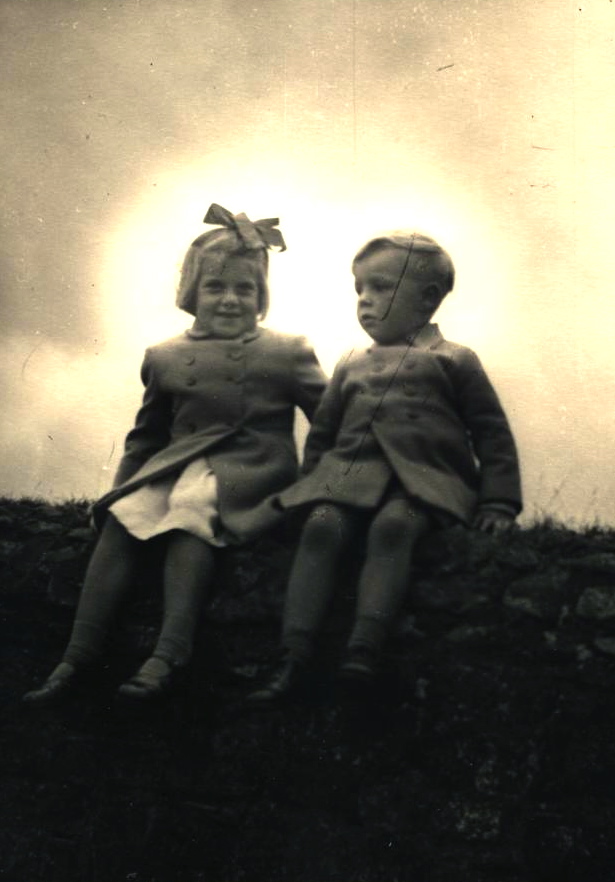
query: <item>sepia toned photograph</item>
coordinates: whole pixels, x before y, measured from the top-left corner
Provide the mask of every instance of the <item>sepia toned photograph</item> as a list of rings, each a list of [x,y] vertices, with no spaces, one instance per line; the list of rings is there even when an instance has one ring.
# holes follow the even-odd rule
[[[0,0],[2,170],[0,336],[0,717],[0,882],[614,882],[615,680],[615,302],[613,298],[615,201],[615,8],[611,0],[253,0]]]

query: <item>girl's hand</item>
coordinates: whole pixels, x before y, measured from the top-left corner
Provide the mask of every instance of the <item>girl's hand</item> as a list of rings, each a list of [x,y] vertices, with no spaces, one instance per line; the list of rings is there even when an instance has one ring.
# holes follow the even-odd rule
[[[515,521],[514,516],[498,511],[486,509],[477,513],[472,524],[472,528],[491,534],[498,534],[508,531],[514,525]]]

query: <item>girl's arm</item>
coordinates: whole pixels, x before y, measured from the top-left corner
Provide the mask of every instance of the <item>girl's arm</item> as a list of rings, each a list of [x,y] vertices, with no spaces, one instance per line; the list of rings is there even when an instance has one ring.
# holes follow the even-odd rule
[[[147,349],[141,369],[141,379],[145,387],[142,404],[137,414],[134,426],[126,437],[124,454],[116,473],[113,486],[118,486],[127,480],[155,453],[169,444],[172,419],[172,398],[160,389],[157,379],[150,350]]]
[[[326,387],[327,380],[313,349],[305,337],[298,337],[295,344],[293,377],[294,383],[294,398],[298,407],[303,411],[307,419],[311,421]]]
[[[342,382],[342,370],[340,365],[338,364],[317,408],[306,441],[301,472],[306,474],[313,470],[323,454],[334,446],[343,415],[341,390]]]

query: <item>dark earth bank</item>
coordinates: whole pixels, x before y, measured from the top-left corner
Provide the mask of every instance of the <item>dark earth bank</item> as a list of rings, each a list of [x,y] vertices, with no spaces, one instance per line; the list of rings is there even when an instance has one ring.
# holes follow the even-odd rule
[[[615,882],[615,532],[598,528],[577,532],[548,522],[495,539],[456,528],[433,535],[421,545],[407,609],[389,653],[382,681],[372,696],[346,696],[336,684],[335,667],[347,628],[356,559],[343,566],[338,603],[323,642],[323,670],[305,700],[275,711],[248,712],[242,698],[265,677],[276,659],[282,595],[297,525],[221,557],[216,598],[200,625],[197,657],[177,693],[159,705],[138,711],[116,700],[117,685],[139,665],[153,643],[159,611],[159,548],[146,549],[140,579],[111,636],[105,665],[93,672],[87,690],[57,708],[37,709],[21,704],[21,694],[43,678],[58,660],[68,636],[83,570],[93,541],[85,501],[56,505],[24,499],[0,501],[0,629],[1,635],[0,880],[18,882],[450,882]]]

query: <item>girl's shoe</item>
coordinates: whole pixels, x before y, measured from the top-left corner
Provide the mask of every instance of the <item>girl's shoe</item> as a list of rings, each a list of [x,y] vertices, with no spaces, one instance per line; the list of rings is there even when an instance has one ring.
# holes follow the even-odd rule
[[[118,693],[121,697],[139,701],[150,701],[168,694],[176,684],[179,674],[184,669],[156,656],[152,656],[144,663],[136,674],[119,687]]]
[[[39,688],[27,692],[22,696],[22,701],[32,704],[52,704],[60,701],[74,690],[77,680],[77,669],[72,665],[66,662],[61,662]]]

